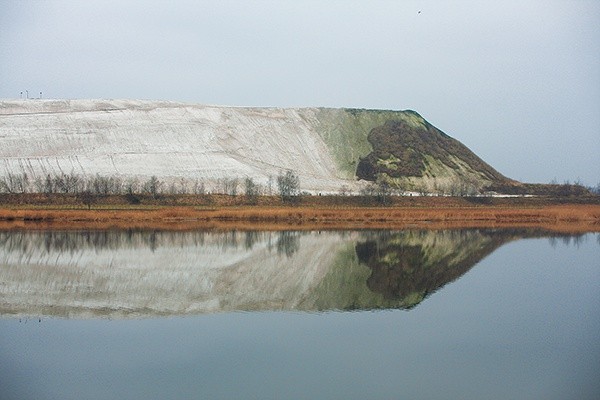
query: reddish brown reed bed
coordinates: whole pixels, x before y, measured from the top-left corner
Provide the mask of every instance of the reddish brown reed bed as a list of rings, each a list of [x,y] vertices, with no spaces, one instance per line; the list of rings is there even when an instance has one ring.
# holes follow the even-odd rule
[[[7,208],[0,209],[0,229],[125,229],[138,228],[179,230],[198,229],[237,229],[250,230],[261,229],[272,230],[305,229],[399,229],[410,227],[437,228],[502,227],[535,227],[566,232],[600,232],[600,205],[591,204],[568,204],[564,205],[515,206],[429,207],[357,207],[353,208],[304,206],[294,207],[258,207],[254,206],[202,208],[182,207],[99,209],[86,210],[82,209]]]

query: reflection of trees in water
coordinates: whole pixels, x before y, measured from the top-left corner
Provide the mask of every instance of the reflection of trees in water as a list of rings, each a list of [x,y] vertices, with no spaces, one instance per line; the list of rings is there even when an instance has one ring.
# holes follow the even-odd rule
[[[288,257],[291,257],[294,253],[298,251],[300,244],[300,232],[294,231],[283,231],[279,232],[279,236],[276,245],[278,254],[284,254]]]
[[[582,243],[586,240],[587,236],[583,234],[573,235],[559,235],[555,234],[555,235],[549,237],[549,242],[552,247],[556,248],[559,241],[568,246],[573,245],[578,248]],[[600,244],[600,235],[597,235],[598,240]]]
[[[269,250],[275,249],[278,254],[290,257],[299,250],[301,236],[320,233],[316,232],[284,231],[278,232],[252,231],[228,231],[224,232],[206,231],[189,231],[181,232],[138,230],[110,230],[108,231],[10,231],[0,232],[0,249],[6,252],[27,252],[33,249],[42,249],[46,252],[74,252],[86,249],[103,250],[134,249],[146,248],[153,251],[161,247],[200,247],[206,245],[220,246],[224,249],[241,249],[250,250],[258,243],[266,242]],[[434,236],[431,231],[412,231],[392,232],[388,231],[366,232],[361,233],[362,240],[355,249],[362,262],[373,258],[368,255],[374,252],[379,255],[383,251],[388,253],[386,257],[400,260],[399,265],[409,262],[415,263],[419,257],[417,250],[424,246],[430,249],[435,247],[442,248],[470,240],[479,240],[482,236],[510,238],[525,237],[547,237],[554,248],[558,243],[578,246],[588,237],[583,234],[569,235],[537,230],[457,230],[453,231],[437,231]],[[349,232],[340,231],[336,232],[343,240]],[[596,235],[596,239],[600,244],[600,235]],[[413,247],[406,244],[407,239],[411,242]]]
[[[371,291],[382,294],[385,299],[394,300],[414,298],[413,306],[446,284],[459,278],[485,257],[506,242],[517,239],[531,237],[546,237],[550,236],[551,240],[559,240],[577,245],[583,239],[582,235],[570,236],[536,230],[503,230],[484,229],[478,230],[428,231],[375,232],[364,234],[364,239],[355,246],[357,258],[371,269],[371,273],[366,282]]]
[[[118,231],[33,231],[11,232],[0,232],[0,249],[7,252],[27,252],[32,249],[42,249],[48,253],[75,252],[88,249],[99,250],[110,250],[147,248],[153,251],[162,246],[184,246],[195,245],[200,246],[204,244],[206,239],[206,232],[170,232],[150,231],[120,230]]]
[[[251,250],[257,243],[266,242],[269,249],[276,248],[278,254],[284,254],[289,257],[299,249],[300,244],[299,239],[301,233],[292,231],[276,232],[248,231],[244,232],[238,231],[217,232],[203,231],[170,232],[166,231],[131,230],[116,230],[112,231],[20,231],[0,232],[0,250],[8,253],[13,252],[28,253],[33,250],[42,250],[48,253],[72,253],[83,250],[90,250],[150,249],[152,252],[161,247],[199,247],[211,245],[227,249],[238,249]]]

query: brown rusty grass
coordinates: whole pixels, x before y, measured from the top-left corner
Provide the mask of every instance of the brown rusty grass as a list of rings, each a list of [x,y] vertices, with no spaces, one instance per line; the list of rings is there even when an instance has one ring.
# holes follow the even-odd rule
[[[248,206],[204,208],[196,207],[153,207],[135,208],[131,207],[92,209],[0,208],[0,229],[127,229],[138,228],[178,230],[199,229],[283,230],[290,229],[398,229],[410,227],[438,228],[501,227],[535,227],[566,232],[600,232],[600,205],[580,204],[521,206],[434,207],[421,208],[411,207],[347,207],[252,207]]]

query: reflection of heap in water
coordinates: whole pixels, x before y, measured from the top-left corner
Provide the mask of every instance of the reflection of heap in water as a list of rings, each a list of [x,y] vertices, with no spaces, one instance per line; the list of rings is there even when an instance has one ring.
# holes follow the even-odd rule
[[[543,232],[492,230],[467,230],[461,231],[339,232],[169,232],[119,231],[97,232],[0,232],[0,316],[20,315],[74,317],[149,317],[230,311],[301,310],[310,311],[401,308],[412,308],[431,293],[459,277],[503,243],[517,238],[550,236]]]
[[[427,295],[464,274],[479,261],[502,244],[518,236],[502,231],[463,230],[443,231],[390,231],[365,232],[361,234],[359,240],[352,245],[340,251],[328,274],[302,305],[305,309],[327,310],[332,309],[356,310],[367,309],[412,308],[424,299]]]
[[[400,301],[401,306],[409,308],[416,305],[431,293],[462,276],[477,263],[509,239],[505,233],[473,231],[439,231],[434,233],[426,231],[409,231],[393,234],[378,235],[356,245],[356,252],[359,260],[367,265],[372,271],[366,285],[374,292],[381,293],[387,301]]]
[[[549,237],[552,241],[558,239],[569,240],[570,236],[540,230],[473,229],[469,230],[417,230],[364,232],[356,244],[340,250],[328,273],[315,289],[299,306],[307,310],[330,310],[409,309],[415,307],[429,295],[462,276],[485,257],[507,242],[524,238]],[[575,242],[582,237],[574,236]]]

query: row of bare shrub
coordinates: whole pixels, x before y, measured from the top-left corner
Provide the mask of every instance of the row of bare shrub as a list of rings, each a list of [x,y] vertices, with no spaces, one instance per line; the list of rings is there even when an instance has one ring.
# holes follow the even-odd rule
[[[258,196],[273,195],[275,183],[279,194],[284,202],[293,202],[300,194],[299,186],[300,182],[296,173],[292,171],[287,171],[276,178],[270,177],[266,184],[256,183],[252,178],[246,177],[242,179],[228,177],[219,179],[209,187],[199,179],[191,179],[181,178],[164,181],[154,176],[144,179],[133,177],[125,178],[118,176],[106,176],[98,174],[92,176],[88,176],[72,173],[48,174],[44,177],[38,176],[32,177],[25,173],[18,174],[8,173],[0,177],[0,193],[15,194],[35,193],[40,194],[53,194],[78,195],[85,204],[92,202],[92,197],[118,195],[130,196],[133,201],[135,196],[148,195],[157,198],[162,195],[189,195],[224,194],[235,197],[243,191],[247,204],[258,204]]]

